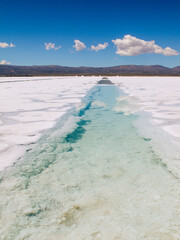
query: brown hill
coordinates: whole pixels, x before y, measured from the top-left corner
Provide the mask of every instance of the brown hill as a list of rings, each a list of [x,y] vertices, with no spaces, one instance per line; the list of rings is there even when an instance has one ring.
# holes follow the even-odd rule
[[[157,75],[162,76],[180,76],[180,66],[172,68],[165,67],[160,65],[149,65],[151,66],[143,65],[124,65],[109,67],[71,67],[54,65],[38,66],[26,66],[4,65],[0,65],[0,76],[55,76],[78,75],[115,75],[130,76],[134,75],[143,76],[153,76]]]

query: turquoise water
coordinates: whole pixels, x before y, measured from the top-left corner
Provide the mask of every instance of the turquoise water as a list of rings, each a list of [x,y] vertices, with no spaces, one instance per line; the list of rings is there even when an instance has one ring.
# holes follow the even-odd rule
[[[11,168],[2,173],[0,179],[0,240],[18,240],[22,239],[39,240],[61,240],[111,239],[122,240],[162,240],[180,239],[180,181],[170,173],[150,145],[151,139],[141,137],[133,124],[138,116],[125,114],[120,109],[119,98],[125,96],[117,86],[97,86],[92,89],[84,100],[84,106],[79,110],[74,109],[65,116],[49,134],[43,137],[34,149],[27,152],[26,156]],[[123,109],[127,103],[123,100]]]

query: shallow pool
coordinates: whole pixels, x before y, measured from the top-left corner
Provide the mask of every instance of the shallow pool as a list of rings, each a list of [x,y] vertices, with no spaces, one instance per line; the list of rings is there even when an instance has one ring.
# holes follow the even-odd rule
[[[0,181],[0,235],[2,240],[39,239],[46,240],[86,240],[90,239],[115,240],[167,240],[180,239],[180,182],[173,174],[169,172],[159,157],[154,151],[150,143],[151,139],[145,138],[139,135],[133,123],[138,117],[132,114],[126,114],[122,111],[117,111],[117,98],[125,96],[117,86],[96,86],[87,95],[81,108],[71,110],[48,135],[44,136],[33,150],[29,149],[26,155],[12,167],[1,173]],[[122,106],[129,104],[124,101]]]

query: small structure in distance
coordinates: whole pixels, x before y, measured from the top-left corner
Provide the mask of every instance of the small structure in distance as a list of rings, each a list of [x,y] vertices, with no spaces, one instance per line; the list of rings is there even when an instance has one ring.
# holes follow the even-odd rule
[[[107,77],[103,77],[102,79],[97,82],[97,84],[104,84],[109,85],[113,85],[113,84]]]

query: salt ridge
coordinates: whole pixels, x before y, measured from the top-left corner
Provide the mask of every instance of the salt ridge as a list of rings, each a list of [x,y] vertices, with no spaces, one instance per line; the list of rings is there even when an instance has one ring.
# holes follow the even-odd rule
[[[87,92],[99,78],[83,77],[78,78],[74,77],[24,77],[20,78],[15,77],[11,78],[0,78],[0,133],[1,131],[0,139],[0,171],[14,162],[20,157],[42,136],[42,132],[53,127],[56,123],[58,119],[62,117],[70,108],[77,106],[81,103],[81,99],[85,96]]]

